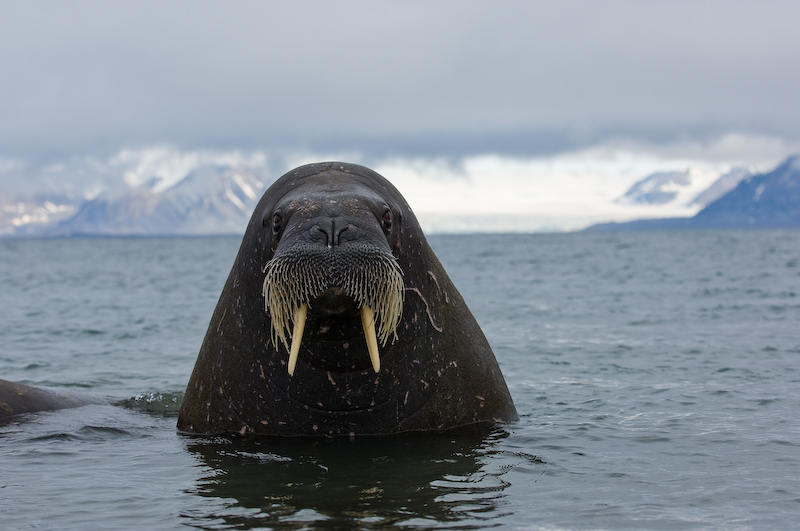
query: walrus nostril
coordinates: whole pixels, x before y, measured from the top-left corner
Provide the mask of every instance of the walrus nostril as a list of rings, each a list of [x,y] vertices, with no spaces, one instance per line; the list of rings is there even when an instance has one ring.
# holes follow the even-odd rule
[[[312,232],[312,234],[314,230],[322,234],[323,239],[324,237],[324,242],[327,247],[331,247],[331,242],[330,233],[323,228],[318,225],[317,225],[313,227]]]
[[[331,217],[314,226],[312,230],[323,235],[327,247],[339,246],[341,242],[341,234],[350,228],[350,224],[347,223],[340,220],[337,222],[337,217]]]
[[[338,246],[341,242],[341,234],[348,230],[349,226],[345,226],[338,230],[339,231],[335,233],[335,236],[334,245]]]

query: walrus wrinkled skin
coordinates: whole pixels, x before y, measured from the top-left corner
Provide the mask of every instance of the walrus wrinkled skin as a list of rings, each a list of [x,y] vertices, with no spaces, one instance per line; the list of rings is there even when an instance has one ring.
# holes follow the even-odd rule
[[[471,313],[428,244],[415,217],[400,193],[384,178],[366,167],[336,162],[305,165],[282,176],[266,192],[254,212],[208,328],[180,410],[177,428],[186,433],[205,434],[238,433],[288,436],[387,434],[513,421],[518,415],[492,350]],[[393,291],[399,277],[399,299],[392,293],[385,308],[377,302],[386,290]],[[376,278],[384,283],[374,289],[369,286]],[[382,273],[367,272],[374,262]],[[291,363],[289,349],[297,352]],[[401,313],[392,317],[399,303]],[[275,296],[281,287],[287,293]]]

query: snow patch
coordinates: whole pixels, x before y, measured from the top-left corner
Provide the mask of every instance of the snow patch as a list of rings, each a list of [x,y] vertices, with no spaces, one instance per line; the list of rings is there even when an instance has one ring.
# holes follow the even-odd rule
[[[753,201],[757,203],[760,199],[762,195],[766,188],[766,185],[762,183],[756,189],[754,193],[753,200]]]
[[[225,195],[239,210],[244,211],[246,208],[245,204],[236,196],[231,187],[230,183],[225,183]]]

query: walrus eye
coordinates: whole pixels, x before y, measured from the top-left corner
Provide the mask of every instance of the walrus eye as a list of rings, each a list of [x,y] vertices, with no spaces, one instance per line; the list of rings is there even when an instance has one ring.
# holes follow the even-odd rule
[[[386,210],[382,218],[382,225],[385,232],[388,233],[391,231],[392,225],[392,214],[390,210]]]
[[[272,220],[272,229],[273,235],[277,235],[281,232],[283,217],[278,213],[274,213]]]

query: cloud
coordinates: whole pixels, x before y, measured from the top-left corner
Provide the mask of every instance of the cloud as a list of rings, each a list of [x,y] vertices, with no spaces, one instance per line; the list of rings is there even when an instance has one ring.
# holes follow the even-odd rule
[[[115,153],[120,149],[168,143],[185,149],[352,150],[383,155],[431,156],[494,152],[521,155],[572,150],[617,138],[663,143],[685,136],[703,143],[734,132],[796,140],[800,137],[800,113],[794,89],[800,83],[800,43],[795,37],[800,4],[771,0],[757,3],[716,1],[654,3],[629,1],[380,3],[303,1],[281,4],[251,1],[233,3],[132,1],[111,3],[85,0],[65,4],[60,2],[4,3],[0,7],[0,117],[0,144],[10,157],[62,157],[77,153]]]

